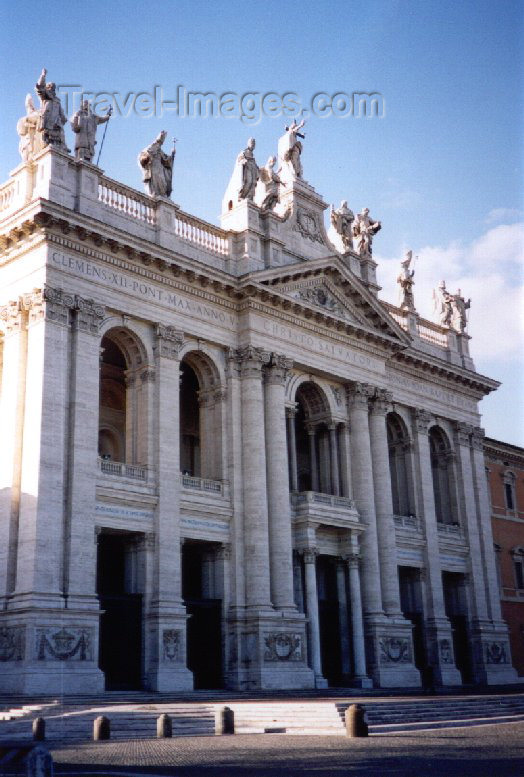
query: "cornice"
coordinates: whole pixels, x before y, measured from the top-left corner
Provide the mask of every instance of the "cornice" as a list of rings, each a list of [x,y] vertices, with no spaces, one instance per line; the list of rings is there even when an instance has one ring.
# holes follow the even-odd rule
[[[501,384],[497,381],[488,377],[452,364],[438,358],[422,352],[416,352],[412,348],[394,353],[390,358],[390,364],[401,371],[403,365],[409,368],[408,375],[413,376],[420,373],[426,378],[428,371],[440,380],[444,378],[468,387],[479,392],[479,398],[497,389]],[[418,373],[414,373],[414,369],[422,370]]]

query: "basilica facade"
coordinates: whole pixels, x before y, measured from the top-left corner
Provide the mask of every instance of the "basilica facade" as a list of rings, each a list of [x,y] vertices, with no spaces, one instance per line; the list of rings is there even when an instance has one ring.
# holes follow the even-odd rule
[[[440,325],[422,319],[414,309],[409,262],[401,278],[405,304],[397,307],[381,300],[371,241],[380,227],[365,210],[356,217],[345,204],[332,213],[329,233],[324,226],[326,203],[302,175],[300,125],[293,125],[279,143],[282,173],[269,164],[258,177],[252,144],[240,155],[224,199],[221,228],[184,212],[163,193],[155,195],[153,145],[141,159],[151,163],[147,195],[111,179],[83,153],[74,158],[58,141],[33,150],[0,188],[0,351],[2,364],[0,406],[0,687],[19,693],[99,692],[106,688],[145,688],[162,692],[199,688],[292,689],[340,685],[381,688],[514,682],[507,628],[501,615],[478,404],[498,383],[474,371],[464,324],[444,311]]]

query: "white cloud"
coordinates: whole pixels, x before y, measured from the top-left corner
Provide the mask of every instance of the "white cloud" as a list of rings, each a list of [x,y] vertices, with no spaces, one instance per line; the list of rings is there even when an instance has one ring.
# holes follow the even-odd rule
[[[471,351],[474,358],[517,362],[524,359],[524,285],[523,281],[524,259],[524,224],[498,225],[467,245],[455,241],[446,246],[425,246],[417,249],[413,246],[413,253],[419,257],[415,264],[415,301],[418,312],[424,317],[434,321],[432,290],[444,279],[449,290],[453,292],[460,288],[463,296],[472,299],[468,331],[472,338]],[[382,287],[381,298],[399,304],[397,281],[402,255],[395,257],[382,257],[374,256],[378,264],[377,273],[379,283]]]
[[[523,211],[517,208],[493,208],[488,214],[486,218],[486,224],[501,223],[506,223],[521,219],[523,215]]]

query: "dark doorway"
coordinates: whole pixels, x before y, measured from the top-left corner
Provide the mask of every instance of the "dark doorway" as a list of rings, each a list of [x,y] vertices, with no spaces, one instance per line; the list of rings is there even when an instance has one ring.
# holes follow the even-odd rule
[[[428,667],[424,628],[423,602],[420,578],[420,569],[413,567],[407,567],[399,566],[399,582],[401,606],[404,617],[413,624],[413,639],[414,661],[415,665],[423,674],[427,672]]]
[[[183,547],[182,558],[182,586],[184,603],[189,616],[187,624],[187,666],[193,673],[195,689],[215,689],[223,687],[222,650],[222,599],[217,596],[220,592],[216,590],[215,575],[215,547],[212,543],[198,542],[186,542]]]
[[[451,623],[453,646],[456,667],[460,671],[463,683],[467,684],[473,682],[470,641],[467,613],[467,606],[464,575],[459,573],[445,572],[442,575],[446,614]]]
[[[129,563],[130,544],[134,544],[135,536],[127,534],[100,534],[98,542],[97,575],[97,590],[103,614],[100,623],[99,650],[99,665],[105,676],[106,690],[128,690],[141,688],[142,638],[142,594],[129,591],[128,575],[125,573]]]
[[[336,566],[333,559],[327,556],[320,556],[317,561],[317,577],[321,652],[322,672],[330,686],[340,686],[342,681],[341,643],[340,636],[339,604],[337,591]]]

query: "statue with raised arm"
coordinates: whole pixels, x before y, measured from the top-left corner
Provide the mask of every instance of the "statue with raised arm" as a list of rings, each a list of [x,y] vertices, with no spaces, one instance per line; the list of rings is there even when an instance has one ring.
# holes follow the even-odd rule
[[[364,208],[360,213],[356,215],[353,225],[353,235],[357,240],[357,248],[358,252],[362,258],[372,256],[372,243],[374,235],[381,229],[381,222],[370,218],[368,208]]]
[[[273,210],[278,203],[279,195],[279,185],[283,185],[278,173],[274,169],[276,162],[276,156],[270,156],[265,166],[261,167],[259,171],[259,186],[262,191],[260,206],[262,210]]]
[[[467,325],[467,311],[471,305],[471,299],[465,300],[465,298],[461,296],[461,291],[459,288],[456,293],[451,295],[452,325],[455,330],[461,333],[465,332]]]
[[[36,90],[41,102],[41,106],[39,112],[39,121],[37,127],[37,131],[41,133],[42,141],[43,146],[51,145],[62,151],[69,152],[65,141],[64,126],[67,121],[62,108],[60,100],[56,94],[56,86],[54,82],[50,82],[46,83],[47,70],[44,68],[36,85]]]
[[[450,327],[451,325],[453,311],[452,308],[452,296],[446,288],[445,281],[441,280],[439,284],[438,288],[433,290],[434,311],[437,313],[441,326]]]
[[[411,311],[415,310],[413,290],[415,269],[410,270],[413,253],[410,249],[406,254],[406,258],[401,263],[402,270],[397,279],[402,295],[402,300],[400,306],[403,309]]]
[[[286,172],[286,177],[289,179],[303,178],[303,169],[301,160],[302,144],[298,138],[304,139],[306,134],[299,131],[306,125],[304,118],[299,124],[294,119],[290,125],[285,127],[285,134],[279,139],[278,148],[282,170]]]
[[[348,207],[347,201],[343,200],[338,209],[331,205],[330,218],[331,224],[340,239],[342,250],[342,254],[353,249],[353,235],[352,226],[354,219],[354,213]]]
[[[142,170],[143,180],[145,185],[146,193],[153,196],[160,196],[169,197],[172,191],[172,186],[173,164],[176,152],[174,144],[171,154],[167,154],[162,150],[162,146],[167,136],[167,131],[161,131],[153,143],[140,152],[138,159],[138,163]]]
[[[20,138],[19,147],[19,152],[23,162],[30,162],[33,158],[43,147],[41,134],[37,130],[38,125],[40,118],[40,114],[34,105],[33,99],[31,94],[27,94],[25,102],[26,111],[26,115],[20,118],[17,123],[17,131]]]
[[[241,183],[238,195],[238,200],[253,200],[257,183],[259,176],[259,169],[254,157],[254,150],[256,143],[255,138],[248,138],[247,147],[238,155],[236,163],[239,169],[239,174]]]
[[[76,135],[75,142],[75,159],[92,162],[95,152],[97,126],[108,121],[112,113],[112,105],[105,116],[99,116],[93,113],[89,101],[85,100],[81,103],[81,107],[73,116],[70,123],[73,131]]]

